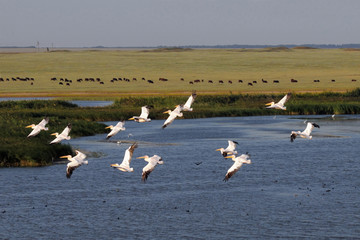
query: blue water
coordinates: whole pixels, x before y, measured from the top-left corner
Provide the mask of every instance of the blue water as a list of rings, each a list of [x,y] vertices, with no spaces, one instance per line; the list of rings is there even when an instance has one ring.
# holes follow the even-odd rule
[[[87,153],[89,164],[76,169],[70,179],[65,178],[65,164],[39,168],[16,168],[0,169],[0,239],[272,239],[285,238],[326,239],[338,238],[351,239],[360,237],[360,166],[359,157],[360,131],[360,115],[346,116],[337,116],[334,121],[328,116],[306,116],[307,120],[317,122],[322,128],[314,130],[312,140],[297,138],[292,144],[289,137],[292,130],[304,130],[304,118],[295,116],[219,118],[201,119],[177,119],[166,129],[160,129],[164,120],[156,120],[146,123],[125,122],[126,130],[106,141],[106,134],[70,140],[72,146]],[[228,138],[239,142],[238,152],[250,152],[252,164],[243,166],[227,183],[222,181],[232,163],[231,159],[223,159],[215,149],[226,146]],[[139,141],[139,146],[135,151],[131,164],[134,169],[133,173],[124,173],[110,167],[110,163],[121,163],[125,150],[133,141]],[[145,154],[162,156],[164,164],[156,167],[145,184],[141,182],[141,172],[146,163],[143,159],[134,159]]]

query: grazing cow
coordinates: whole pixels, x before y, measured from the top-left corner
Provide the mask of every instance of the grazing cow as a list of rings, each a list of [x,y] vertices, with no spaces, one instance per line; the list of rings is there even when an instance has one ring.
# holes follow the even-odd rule
[[[243,83],[243,80],[238,80],[239,83]]]
[[[77,79],[77,82],[81,82],[84,81],[80,78],[81,79]]]
[[[31,85],[33,85],[33,82],[31,82]]]
[[[208,80],[208,83],[213,83],[213,81],[212,80]]]
[[[230,80],[227,81],[229,82],[227,83],[232,84],[232,81]]]
[[[331,82],[335,82],[335,79],[332,79]]]
[[[356,82],[357,80],[356,79],[352,79],[352,82]]]
[[[194,84],[191,80],[189,83],[190,84]]]
[[[70,86],[70,83],[66,83],[67,86]]]
[[[295,79],[291,79],[292,84],[293,83],[297,82],[299,81]]]
[[[219,80],[219,83],[223,84],[224,83],[223,80]]]
[[[200,83],[200,80],[197,79],[192,82],[196,83]]]
[[[99,83],[101,80],[100,78],[96,78],[96,79]]]
[[[257,81],[253,81],[253,83],[257,83]]]
[[[253,84],[249,82],[248,85],[249,86],[253,86]]]
[[[184,81],[184,78],[180,78],[181,81]]]
[[[56,81],[57,80],[56,77],[51,78],[52,81]]]
[[[142,80],[145,81],[145,79],[146,78],[142,77]]]
[[[104,84],[104,82],[102,81],[99,82],[100,84]]]
[[[273,83],[279,83],[279,80],[273,80]]]
[[[314,80],[314,82],[320,82],[320,80]]]
[[[147,82],[152,84],[155,83],[151,80],[147,80]]]
[[[63,85],[63,83],[61,82],[59,82],[59,85]]]
[[[168,81],[168,79],[164,78],[159,78],[159,81]]]
[[[131,80],[136,81],[137,81],[137,77],[136,79],[135,77]]]
[[[262,79],[263,84],[264,83],[268,83],[266,80]]]

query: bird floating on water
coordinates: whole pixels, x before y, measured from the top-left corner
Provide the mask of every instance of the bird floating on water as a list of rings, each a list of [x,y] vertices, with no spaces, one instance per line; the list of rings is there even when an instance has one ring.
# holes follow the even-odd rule
[[[133,172],[133,168],[130,167],[130,165],[133,153],[135,149],[138,146],[137,143],[135,143],[125,150],[125,152],[124,157],[122,163],[119,165],[118,163],[112,164],[111,163],[111,167],[112,167],[124,172]]]
[[[138,157],[138,159],[143,158],[148,164],[143,168],[142,173],[142,181],[145,183],[149,175],[154,169],[157,164],[163,164],[163,161],[161,157],[157,155],[152,155],[154,156],[150,157],[148,155],[144,155],[146,156]]]
[[[222,148],[216,149],[216,151],[220,151],[224,158],[225,157],[228,155],[236,155],[237,153],[237,152],[236,150],[235,152],[236,144],[238,145],[239,143],[235,141],[228,140],[228,145],[226,149]]]
[[[231,158],[234,162],[234,163],[228,170],[226,174],[224,179],[223,179],[225,182],[229,180],[241,167],[244,163],[247,164],[251,164],[250,156],[249,156],[248,153],[244,154],[243,154],[237,157],[234,155],[230,155],[225,157],[227,158]]]
[[[87,156],[83,153],[77,150],[75,151],[77,155],[73,157],[70,155],[62,156],[59,158],[67,158],[70,162],[67,164],[66,175],[67,178],[70,178],[74,170],[84,164],[88,164],[88,161],[84,160],[86,157]]]
[[[149,112],[150,114],[150,109],[154,107],[152,106],[144,105],[146,106],[141,107],[141,112],[140,116],[134,116],[128,120],[133,120],[137,122],[150,122],[151,120],[152,119],[148,118]]]
[[[45,118],[38,124],[37,125],[33,124],[26,126],[26,128],[31,128],[33,129],[31,133],[27,136],[28,138],[33,137],[40,133],[41,130],[43,130],[47,131],[49,129],[46,127],[46,123],[47,125],[49,121],[49,118],[47,117]]]
[[[70,122],[61,133],[62,134],[60,134],[56,132],[50,135],[54,135],[56,137],[52,142],[51,140],[50,144],[58,143],[62,141],[63,140],[69,140],[72,138],[69,135],[69,134],[71,130],[71,124]]]
[[[319,124],[308,122],[305,130],[301,132],[299,131],[292,131],[290,137],[290,141],[293,142],[296,138],[298,135],[303,138],[310,139],[312,139],[312,136],[310,135],[314,127],[320,128]]]
[[[276,102],[271,102],[266,104],[268,107],[265,108],[273,108],[277,109],[286,110],[286,106],[284,106],[286,102],[290,99],[291,95],[291,93],[289,93],[285,95],[279,102],[275,103]]]
[[[168,113],[169,115],[169,116],[166,120],[162,126],[163,130],[165,128],[173,122],[176,118],[177,117],[182,117],[183,115],[183,113],[181,113],[182,105],[177,105],[175,109],[173,111],[169,110],[168,110],[163,113]]]
[[[335,115],[334,113],[331,117],[334,121],[335,119]]]
[[[181,105],[181,109],[179,110],[184,111],[193,111],[193,107],[192,109],[191,106],[195,100],[195,99],[197,95],[195,90],[190,97],[188,99],[184,105]]]
[[[117,134],[118,132],[123,131],[127,128],[124,127],[125,123],[125,121],[119,121],[115,126],[111,125],[106,127],[105,129],[110,128],[111,130],[111,132],[107,135],[106,139],[108,139],[113,136]]]

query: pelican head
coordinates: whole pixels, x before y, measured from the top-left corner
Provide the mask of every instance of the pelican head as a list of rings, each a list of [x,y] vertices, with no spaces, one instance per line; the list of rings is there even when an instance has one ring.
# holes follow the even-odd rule
[[[225,156],[225,158],[232,158],[233,159],[237,157],[234,155],[228,155],[230,156]]]
[[[70,155],[66,155],[64,156],[59,157],[61,158],[65,158],[69,159],[73,157]]]
[[[171,110],[166,110],[168,111],[163,112],[164,114],[168,113],[169,115],[171,112]]]
[[[56,132],[54,133],[50,134],[57,137],[58,137],[59,134]]]
[[[32,124],[25,127],[26,128],[33,128],[37,125],[34,124]]]
[[[130,118],[127,120],[134,120],[134,117]]]
[[[107,129],[109,128],[112,129],[113,127],[113,125],[111,125],[104,128]]]
[[[224,151],[224,148],[219,148],[221,149],[216,149],[216,151]]]
[[[267,106],[271,106],[275,104],[275,102],[272,102],[264,104]]]

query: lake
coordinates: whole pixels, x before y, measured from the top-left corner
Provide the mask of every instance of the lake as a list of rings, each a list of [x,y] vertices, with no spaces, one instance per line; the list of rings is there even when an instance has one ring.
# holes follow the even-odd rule
[[[329,116],[275,116],[193,119],[177,119],[165,129],[161,129],[164,120],[157,120],[147,123],[125,122],[126,129],[107,141],[106,134],[74,139],[67,142],[88,155],[89,164],[76,169],[70,180],[65,177],[66,164],[37,168],[0,168],[0,180],[2,184],[0,195],[0,239],[240,239],[251,239],[304,238],[308,239],[355,238],[360,237],[360,164],[359,160],[360,132],[360,115],[344,115],[333,118]],[[233,163],[230,159],[224,159],[215,149],[227,146],[227,140],[238,141],[237,151],[241,153],[250,152],[252,164],[245,164],[227,183],[222,180]],[[132,173],[122,172],[110,167],[111,163],[121,163],[125,150],[134,140],[140,144],[135,150],[131,164],[134,169]],[[146,154],[151,156],[157,154],[163,158],[164,164],[158,165],[150,175],[146,183],[141,183],[141,172],[146,163],[143,159],[135,159]],[[320,124],[320,129],[314,129],[312,140],[298,138],[290,143],[290,131],[305,129],[305,119]]]

